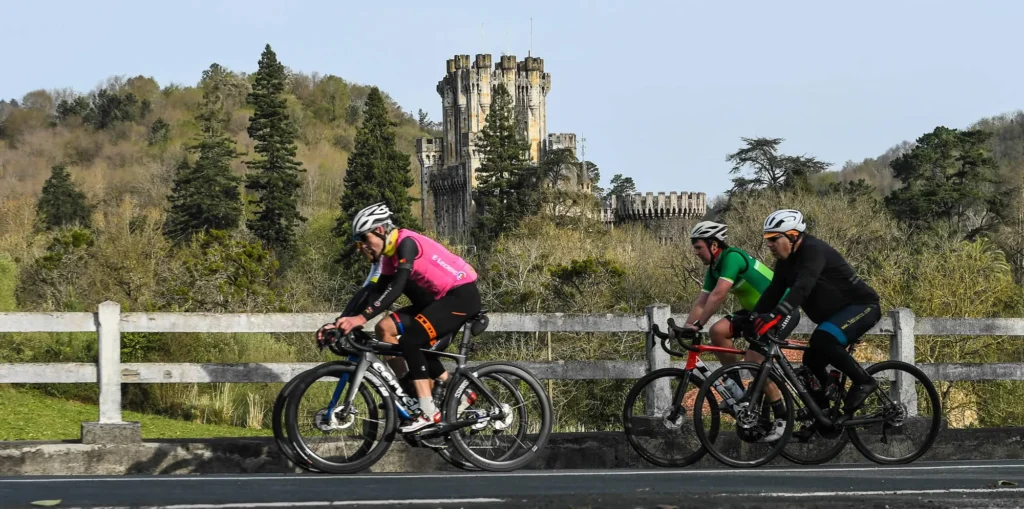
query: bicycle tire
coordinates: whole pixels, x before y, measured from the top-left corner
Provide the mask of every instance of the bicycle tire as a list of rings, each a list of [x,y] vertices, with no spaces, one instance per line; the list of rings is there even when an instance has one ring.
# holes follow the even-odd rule
[[[352,373],[357,369],[353,365],[333,364],[314,368],[313,372],[298,381],[287,398],[285,413],[285,422],[293,446],[302,454],[308,458],[314,467],[326,473],[337,474],[349,474],[362,471],[379,461],[392,445],[397,429],[395,407],[389,391],[380,389],[386,385],[370,371],[365,372],[363,381],[358,390],[364,398],[373,391],[380,399],[380,404],[371,408],[378,410],[383,410],[384,430],[381,440],[363,455],[352,461],[341,463],[325,460],[310,449],[302,439],[297,427],[298,405],[309,386],[321,377],[328,376],[340,377],[345,372]]]
[[[785,380],[777,374],[774,369],[768,372],[768,381],[774,382],[782,395],[787,415],[787,421],[785,430],[769,454],[759,460],[746,462],[734,460],[727,457],[715,448],[713,443],[709,443],[709,439],[705,432],[702,422],[702,411],[694,411],[694,424],[698,437],[702,444],[715,459],[728,466],[736,468],[751,468],[761,466],[775,459],[781,452],[791,437],[794,425],[794,407],[792,395]],[[713,381],[723,378],[727,372],[748,369],[753,371],[755,375],[763,368],[762,364],[750,362],[740,362],[733,364],[721,366],[705,379],[695,399],[694,408],[702,410],[704,401],[708,399],[708,394],[714,388]],[[720,431],[717,436],[723,436]]]
[[[490,375],[510,375],[518,378],[528,385],[537,396],[540,404],[541,423],[537,440],[532,447],[527,448],[527,452],[518,458],[506,461],[495,461],[482,458],[474,453],[465,442],[458,429],[451,433],[453,443],[460,454],[468,461],[481,470],[496,472],[508,472],[521,468],[533,459],[538,451],[546,446],[553,426],[551,403],[540,383],[527,369],[512,363],[495,363],[472,367],[472,372],[478,379]],[[457,416],[458,406],[464,389],[469,387],[468,379],[464,388],[461,380],[468,377],[464,374],[459,374],[452,384],[456,389],[445,395],[444,409],[445,423],[449,420],[448,416]]]
[[[703,458],[707,453],[707,449],[701,442],[697,449],[683,458],[678,460],[664,459],[647,450],[639,441],[631,419],[634,406],[637,398],[652,381],[660,378],[673,377],[682,380],[686,374],[686,370],[678,368],[662,368],[648,374],[636,381],[627,394],[623,407],[622,416],[624,433],[630,446],[645,460],[660,467],[675,468],[687,466]],[[702,380],[696,374],[691,372],[687,385],[699,390]],[[712,419],[716,427],[719,417],[717,401],[712,398],[709,402],[714,408],[712,412]],[[682,394],[686,394],[689,389],[683,389]]]
[[[292,444],[283,424],[284,411],[289,392],[301,378],[316,369],[316,366],[299,374],[288,381],[282,388],[275,400],[272,413],[272,428],[275,440],[280,451],[291,463],[305,470],[316,473],[321,473],[304,454],[300,453]]]
[[[463,470],[470,471],[480,471],[481,469],[464,458],[450,442],[449,446],[442,449],[435,449],[436,452],[449,464]],[[507,380],[500,375],[495,377],[501,383],[505,385],[507,389],[516,393],[518,401],[523,404],[523,399],[521,393]],[[487,366],[497,364],[505,364],[501,362],[494,361],[484,363],[477,366],[476,369]],[[512,454],[515,450],[511,450],[501,457],[498,461]],[[452,385],[447,385],[446,392],[451,389]],[[450,441],[450,433],[446,438]],[[446,400],[443,396],[442,401]]]
[[[861,454],[874,463],[888,465],[910,463],[919,458],[931,448],[940,433],[942,414],[941,400],[932,381],[922,370],[911,364],[901,361],[887,360],[872,365],[865,370],[872,376],[879,371],[896,368],[901,369],[912,374],[924,388],[932,404],[934,413],[932,417],[927,439],[924,444],[914,453],[906,457],[891,459],[881,457],[869,450],[855,427],[848,428],[851,441]]]
[[[781,457],[795,464],[804,465],[816,465],[823,464],[837,457],[846,447],[850,440],[847,430],[843,428],[840,432],[839,440],[823,453],[818,455],[809,457],[800,455],[795,452],[788,449],[790,445],[799,443],[795,437],[791,437],[791,439],[780,453]],[[819,435],[811,438],[814,440],[819,438],[825,441],[825,438]],[[790,384],[789,389],[792,394],[796,394],[795,390]],[[843,393],[841,390],[838,398],[841,402]],[[800,398],[794,397],[794,403]]]

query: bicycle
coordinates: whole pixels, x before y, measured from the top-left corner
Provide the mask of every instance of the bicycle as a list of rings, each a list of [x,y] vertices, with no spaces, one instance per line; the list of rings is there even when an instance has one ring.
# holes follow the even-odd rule
[[[334,364],[355,365],[351,358],[343,361],[334,361],[315,367],[303,372],[289,380],[278,394],[273,407],[272,418],[272,427],[277,445],[282,454],[292,463],[305,470],[316,473],[324,473],[319,469],[315,467],[309,457],[302,453],[292,442],[283,423],[284,419],[284,411],[288,396],[292,389],[304,377],[320,378],[314,374],[318,368],[328,364]],[[479,469],[462,459],[450,444],[442,445],[428,447],[439,454],[446,462],[459,469],[474,471]],[[419,447],[423,445],[407,438],[406,443],[413,447]],[[340,355],[345,356],[344,352],[336,351],[337,343],[332,343],[331,350]],[[446,346],[443,341],[436,345]],[[410,388],[402,386],[408,392]]]
[[[402,356],[398,345],[377,341],[359,327],[344,335],[335,329],[328,329],[328,344],[333,352],[347,356],[347,362],[327,363],[316,368],[296,382],[287,396],[285,406],[285,422],[292,445],[316,468],[327,473],[354,473],[370,467],[382,457],[390,447],[398,430],[397,419],[411,419],[417,407],[416,400],[407,393],[390,367],[379,359],[378,355]],[[432,349],[423,349],[424,354],[454,359],[458,365],[440,392],[442,421],[437,425],[401,435],[411,445],[446,450],[449,444],[472,466],[487,471],[510,471],[525,466],[546,444],[552,429],[552,412],[550,402],[537,379],[526,369],[507,362],[490,362],[468,367],[466,360],[473,346],[470,339],[486,330],[488,319],[484,311],[466,321],[462,329],[462,340],[458,354],[444,352],[455,333],[439,339]],[[325,433],[354,429],[357,418],[361,420],[362,442],[350,454],[346,442],[342,441],[343,455],[340,460],[330,460],[317,453],[300,432],[298,418],[301,404],[312,387],[320,378],[334,378],[338,380],[327,405],[317,405],[304,413],[313,413],[313,429]],[[487,451],[502,441],[510,443],[511,449],[493,459],[484,457],[473,450],[469,441],[490,427],[501,437]],[[532,426],[536,440],[532,445],[523,444],[530,426],[530,410],[541,415],[541,424]],[[495,393],[501,390],[509,392],[511,403],[499,401]],[[536,401],[525,402],[522,387],[536,395]],[[517,417],[519,425],[514,433],[508,433]],[[496,387],[488,387],[484,382],[494,382]],[[512,458],[521,449],[523,454]]]
[[[674,357],[686,357],[685,368],[668,367],[656,370],[639,379],[631,388],[625,399],[622,416],[625,435],[632,448],[643,458],[653,464],[664,467],[682,467],[696,462],[706,454],[706,448],[699,446],[689,453],[687,445],[676,447],[669,443],[671,433],[682,428],[688,409],[685,405],[687,394],[698,389],[712,372],[699,358],[704,351],[744,355],[746,350],[706,345],[702,344],[709,334],[676,327],[672,318],[668,320],[670,328],[668,333],[662,333],[655,323],[651,328],[653,335],[661,339],[660,347]],[[641,441],[641,438],[653,438],[653,445],[664,446],[670,453],[681,452],[682,458],[660,456]],[[731,389],[740,390],[731,379],[724,384],[719,381],[717,387],[724,398],[732,397]],[[713,406],[711,420],[717,428],[718,416],[718,402],[713,399],[708,402]],[[642,395],[654,401],[643,401],[642,415],[635,415],[638,406],[636,399]],[[659,401],[668,391],[664,384],[673,385],[670,401]],[[686,352],[674,350],[667,345],[674,338]],[[692,345],[687,345],[682,338],[692,338]]]
[[[805,408],[799,417],[827,435],[842,440],[822,456],[837,455],[845,445],[844,434],[867,459],[880,464],[904,464],[916,460],[930,449],[938,435],[941,422],[941,403],[933,383],[920,369],[908,363],[892,360],[875,363],[866,368],[867,373],[878,381],[879,385],[852,417],[844,421],[838,415],[838,403],[846,398],[846,376],[841,377],[826,414],[810,392],[805,382],[782,353],[782,349],[806,349],[770,332],[766,335],[744,334],[752,345],[764,350],[765,359],[762,363],[744,362],[722,367],[711,374],[697,393],[695,407],[699,409],[709,397],[715,381],[725,377],[737,376],[749,381],[741,398],[733,405],[738,440],[718,440],[725,435],[716,426],[710,434],[703,429],[700,412],[694,412],[694,421],[701,444],[720,462],[733,467],[756,467],[767,463],[782,453],[792,437],[795,419],[793,392]],[[785,430],[780,438],[772,442],[764,442],[771,419],[763,419],[769,410],[763,398],[765,385],[770,380],[780,390],[785,408]],[[876,442],[888,446],[894,430],[900,436],[919,429],[926,429],[925,442],[905,455],[889,457],[868,448]],[[895,401],[885,388],[888,380],[896,380],[897,390],[916,389],[916,397],[907,394]],[[733,459],[728,453],[767,449],[767,453],[750,460]],[[922,401],[935,410],[931,417],[913,417]],[[892,376],[881,377],[877,374],[885,370],[903,371]],[[881,427],[878,435],[865,432],[873,425]],[[811,463],[824,462],[817,456]],[[848,345],[848,351],[853,351],[854,345]]]

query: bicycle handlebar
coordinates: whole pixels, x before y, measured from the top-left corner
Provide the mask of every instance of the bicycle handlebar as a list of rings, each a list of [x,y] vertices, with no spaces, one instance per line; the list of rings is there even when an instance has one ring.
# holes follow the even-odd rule
[[[690,352],[700,352],[699,348],[689,345],[682,340],[685,337],[696,339],[707,334],[677,326],[672,318],[669,318],[667,323],[669,327],[669,333],[662,333],[657,324],[651,324],[651,332],[657,337],[661,339],[661,348],[671,355],[682,357],[686,356],[686,353],[672,349],[667,344],[669,340],[675,338],[678,344],[686,350]]]

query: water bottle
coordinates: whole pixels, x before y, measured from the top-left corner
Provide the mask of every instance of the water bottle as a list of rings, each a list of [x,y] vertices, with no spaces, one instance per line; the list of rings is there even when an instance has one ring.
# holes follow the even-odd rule
[[[735,399],[738,400],[742,397],[744,393],[744,389],[732,379],[730,378],[725,381],[725,386],[730,392]]]
[[[736,402],[738,398],[734,397],[734,391],[730,389],[727,385],[723,384],[721,380],[715,380],[713,385],[725,404],[725,408],[731,408]],[[735,383],[731,380],[726,380],[729,382]]]

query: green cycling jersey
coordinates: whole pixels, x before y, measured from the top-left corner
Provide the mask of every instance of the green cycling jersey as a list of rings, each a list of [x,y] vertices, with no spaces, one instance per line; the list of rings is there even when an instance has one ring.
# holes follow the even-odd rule
[[[727,247],[708,268],[705,277],[702,291],[710,293],[715,287],[720,279],[724,279],[733,283],[730,291],[738,300],[742,308],[748,311],[752,311],[763,293],[770,283],[773,277],[773,271],[767,266],[741,249],[734,247]]]

